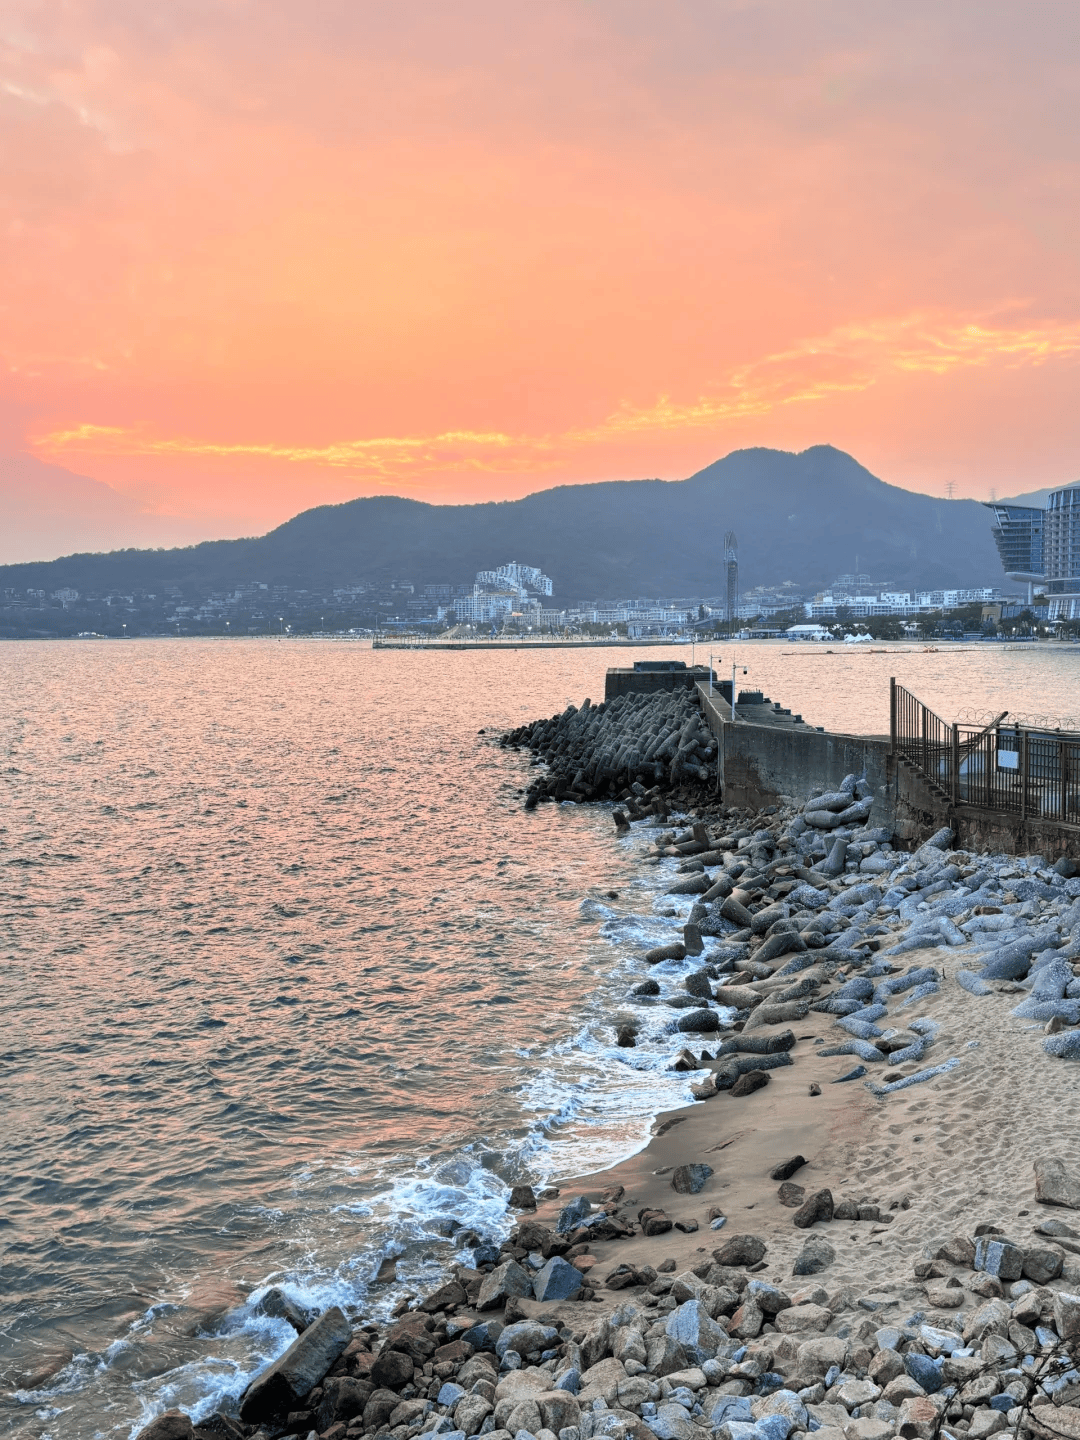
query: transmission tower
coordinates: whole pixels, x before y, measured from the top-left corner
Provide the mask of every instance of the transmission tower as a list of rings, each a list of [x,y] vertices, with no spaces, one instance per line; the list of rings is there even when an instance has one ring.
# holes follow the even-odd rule
[[[733,626],[737,616],[739,599],[738,564],[738,550],[736,534],[732,531],[728,531],[724,539],[727,586],[727,617],[729,624]]]

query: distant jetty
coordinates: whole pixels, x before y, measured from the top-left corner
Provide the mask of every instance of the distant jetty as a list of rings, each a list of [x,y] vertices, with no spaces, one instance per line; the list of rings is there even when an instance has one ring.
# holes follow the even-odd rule
[[[511,635],[499,637],[456,638],[452,640],[414,636],[393,638],[375,637],[372,642],[372,650],[496,650],[558,648],[644,648],[660,646],[689,645],[693,642],[687,637],[661,637],[642,639],[630,639],[623,637],[598,638],[589,636],[564,637]]]

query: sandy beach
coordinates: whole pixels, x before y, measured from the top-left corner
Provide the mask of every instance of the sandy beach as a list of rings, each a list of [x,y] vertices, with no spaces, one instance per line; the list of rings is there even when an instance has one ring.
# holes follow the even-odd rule
[[[1080,1135],[1072,1122],[1080,1096],[1080,1077],[1070,1064],[1045,1054],[1039,1043],[1044,1026],[1009,1014],[1021,996],[1003,985],[990,996],[973,996],[954,982],[965,961],[946,946],[906,955],[912,968],[933,965],[952,983],[911,1007],[907,1020],[927,1017],[940,1023],[933,1060],[958,1056],[957,1068],[914,1087],[877,1099],[860,1082],[834,1083],[852,1068],[852,1057],[820,1057],[813,1040],[842,1038],[829,1016],[813,1014],[792,1026],[798,1035],[791,1067],[775,1070],[767,1087],[739,1100],[727,1093],[657,1118],[654,1137],[640,1154],[600,1174],[570,1178],[562,1184],[560,1201],[541,1204],[537,1217],[552,1223],[566,1197],[582,1192],[595,1201],[614,1184],[626,1187],[623,1209],[662,1208],[675,1220],[697,1220],[698,1231],[598,1243],[598,1271],[616,1263],[655,1264],[670,1255],[685,1270],[734,1234],[753,1233],[768,1243],[765,1275],[777,1285],[790,1285],[792,1264],[806,1237],[777,1198],[778,1185],[768,1174],[780,1162],[801,1153],[808,1162],[793,1177],[808,1193],[827,1187],[836,1198],[878,1204],[892,1223],[836,1221],[814,1225],[837,1251],[837,1261],[820,1277],[831,1293],[848,1288],[853,1300],[886,1291],[899,1308],[928,1309],[924,1288],[911,1269],[929,1241],[990,1223],[1019,1238],[1028,1237],[1047,1211],[1035,1203],[1033,1164],[1038,1156],[1059,1155],[1080,1174]],[[714,1172],[697,1195],[680,1195],[671,1188],[674,1167],[697,1163],[710,1164]],[[706,1212],[716,1205],[728,1218],[720,1232],[710,1231]],[[922,1067],[910,1063],[883,1077],[892,1080]],[[767,1034],[790,1028],[783,1023],[765,1028]]]

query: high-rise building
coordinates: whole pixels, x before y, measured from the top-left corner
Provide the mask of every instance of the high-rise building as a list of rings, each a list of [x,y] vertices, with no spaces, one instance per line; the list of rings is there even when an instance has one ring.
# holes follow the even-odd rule
[[[1032,582],[1044,579],[1043,550],[1043,529],[1047,512],[1041,509],[984,501],[994,516],[992,531],[1005,572],[1009,578]]]
[[[1080,618],[1080,487],[1079,483],[1051,492],[1046,509],[989,502],[988,506],[994,517],[992,532],[1008,578],[1027,582],[1029,604],[1036,583],[1045,588],[1050,600],[1050,620]]]
[[[1068,615],[1061,614],[1059,618],[1080,618],[1080,488],[1072,486],[1054,492],[1049,496],[1043,539],[1044,567],[1048,582],[1047,589],[1053,606],[1055,596],[1069,596],[1071,601]]]

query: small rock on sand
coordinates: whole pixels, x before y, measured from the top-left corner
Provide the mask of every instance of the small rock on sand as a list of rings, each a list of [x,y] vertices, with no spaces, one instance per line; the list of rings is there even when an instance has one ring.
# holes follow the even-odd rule
[[[832,1220],[834,1212],[833,1196],[830,1190],[822,1189],[809,1196],[793,1216],[793,1224],[798,1228],[807,1229],[817,1222],[828,1222]]]
[[[697,1194],[702,1190],[705,1184],[714,1172],[710,1165],[702,1163],[676,1166],[671,1181],[672,1188],[681,1194]]]
[[[801,1155],[796,1155],[775,1166],[770,1173],[770,1179],[776,1182],[788,1181],[796,1172],[806,1164],[805,1158]]]
[[[818,1274],[832,1264],[835,1259],[835,1250],[822,1236],[809,1236],[793,1265],[792,1273],[796,1276]]]
[[[731,1237],[722,1247],[713,1252],[714,1258],[719,1265],[733,1267],[743,1267],[755,1265],[764,1258],[766,1251],[766,1242],[756,1235],[745,1234]]]
[[[1042,1157],[1034,1162],[1036,1200],[1042,1203],[1080,1209],[1080,1181],[1068,1172],[1063,1161],[1058,1157]]]
[[[672,1229],[673,1222],[662,1209],[643,1209],[638,1216],[643,1236],[653,1236],[668,1232]]]

